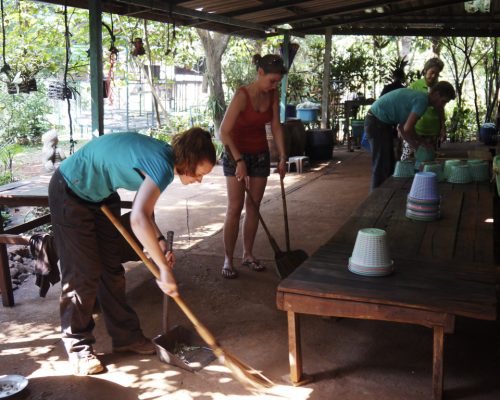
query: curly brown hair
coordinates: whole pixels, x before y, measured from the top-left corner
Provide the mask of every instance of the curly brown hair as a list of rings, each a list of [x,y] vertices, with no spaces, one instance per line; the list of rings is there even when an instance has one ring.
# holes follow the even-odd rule
[[[199,127],[194,127],[190,129],[174,136],[171,143],[174,154],[174,162],[177,172],[182,175],[195,176],[197,167],[199,163],[206,160],[214,166],[216,162],[216,150],[211,137],[210,133]]]

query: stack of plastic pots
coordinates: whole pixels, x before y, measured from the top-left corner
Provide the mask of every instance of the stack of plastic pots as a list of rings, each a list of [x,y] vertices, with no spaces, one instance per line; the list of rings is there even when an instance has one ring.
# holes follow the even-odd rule
[[[406,216],[412,220],[423,221],[432,221],[438,219],[440,216],[440,197],[438,192],[437,177],[436,173],[432,172],[420,172],[415,175],[410,192],[407,198]]]
[[[393,272],[393,260],[390,260],[387,243],[387,236],[385,231],[377,228],[365,228],[358,231],[357,236],[352,255],[349,259],[348,269],[355,274],[367,276],[385,276]]]
[[[409,178],[414,176],[415,172],[415,166],[414,162],[406,160],[407,161],[397,161],[396,163],[394,172],[393,177],[400,178]]]
[[[472,182],[472,177],[470,167],[468,164],[461,164],[452,166],[451,171],[448,177],[448,182],[458,184],[466,184]]]

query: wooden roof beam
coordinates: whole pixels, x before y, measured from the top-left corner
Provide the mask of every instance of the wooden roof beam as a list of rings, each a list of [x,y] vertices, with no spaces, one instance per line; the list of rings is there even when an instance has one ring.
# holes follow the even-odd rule
[[[274,31],[279,30],[271,25],[264,25],[226,17],[226,16],[217,14],[204,12],[169,4],[156,0],[116,0],[116,2],[137,7],[143,7],[147,13],[147,11],[160,11],[168,14],[177,15],[194,18],[204,21],[208,21],[225,25],[228,25],[251,30],[266,32],[270,30]],[[283,34],[287,30],[281,30]]]

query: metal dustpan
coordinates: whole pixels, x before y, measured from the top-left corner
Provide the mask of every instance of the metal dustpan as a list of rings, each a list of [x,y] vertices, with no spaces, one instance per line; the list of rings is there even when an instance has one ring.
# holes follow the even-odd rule
[[[203,342],[199,336],[194,332],[187,329],[181,326],[177,325],[166,333],[156,336],[153,340],[158,356],[161,361],[192,372],[198,371],[217,358],[210,348],[203,346]]]
[[[170,297],[165,294],[163,300],[162,319],[163,333],[155,337],[152,341],[156,348],[157,353],[161,361],[192,372],[199,370],[213,361],[216,357],[210,348],[203,346],[204,343],[198,334],[181,326],[176,326],[168,330],[169,324],[168,320],[169,314],[168,310],[170,301]],[[168,249],[172,251],[173,235],[173,231],[167,231],[167,239]]]

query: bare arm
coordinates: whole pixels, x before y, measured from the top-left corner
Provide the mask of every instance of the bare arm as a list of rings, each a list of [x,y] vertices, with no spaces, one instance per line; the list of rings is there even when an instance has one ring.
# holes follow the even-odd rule
[[[417,121],[420,117],[415,113],[411,112],[403,126],[400,123],[398,126],[398,130],[403,138],[403,139],[407,141],[413,149],[417,149],[419,145],[419,141],[415,129],[415,125]]]
[[[280,121],[279,102],[277,90],[273,90],[273,115],[271,123],[271,128],[275,143],[277,147],[280,156],[279,160],[278,169],[281,179],[285,176],[286,168],[286,154],[284,142],[284,133]]]
[[[154,220],[154,207],[161,193],[159,188],[149,176],[145,175],[145,178],[138,191],[134,200],[130,218],[132,230],[160,270],[162,281],[166,282],[167,288],[166,293],[172,296],[178,296],[177,286],[172,271],[175,260],[171,252],[165,255],[157,239],[159,232],[160,232]]]

